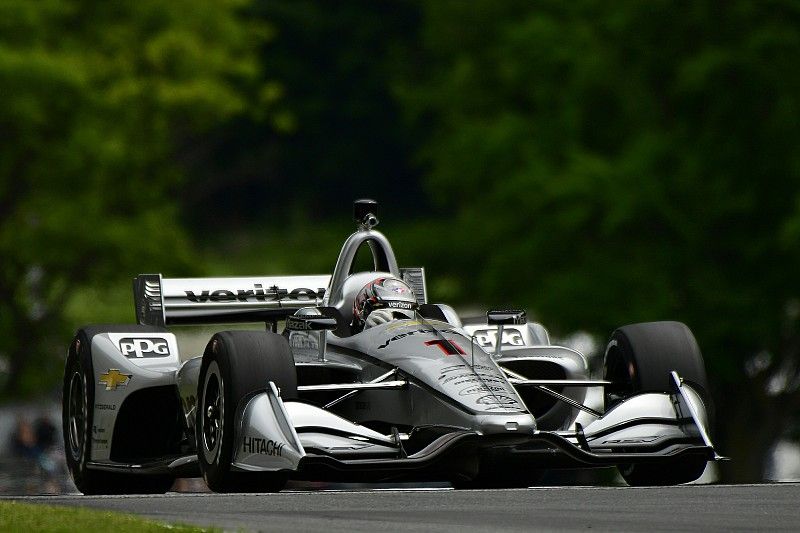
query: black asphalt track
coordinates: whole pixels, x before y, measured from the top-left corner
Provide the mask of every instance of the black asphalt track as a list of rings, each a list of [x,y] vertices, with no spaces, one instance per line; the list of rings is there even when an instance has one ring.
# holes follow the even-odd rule
[[[111,496],[105,497],[63,496],[20,497],[14,499],[58,505],[84,506],[135,513],[160,520],[221,527],[225,530],[337,532],[364,531],[426,531],[447,532],[484,531],[733,531],[800,531],[800,484],[765,484],[761,485],[699,485],[662,488],[584,487],[537,488],[513,490],[369,490],[294,492],[271,494],[169,494],[162,496]]]

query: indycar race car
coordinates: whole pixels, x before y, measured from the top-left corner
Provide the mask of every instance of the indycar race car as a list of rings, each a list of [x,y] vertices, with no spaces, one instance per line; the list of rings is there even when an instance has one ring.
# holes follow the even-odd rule
[[[278,491],[291,479],[336,482],[448,481],[455,487],[523,487],[538,483],[544,470],[616,467],[629,485],[663,485],[690,482],[700,477],[708,461],[720,460],[709,437],[710,398],[702,356],[690,329],[678,322],[653,322],[624,326],[613,332],[605,352],[603,379],[590,379],[585,357],[573,349],[552,344],[543,325],[528,321],[523,310],[491,310],[480,320],[463,320],[449,305],[428,303],[424,268],[399,268],[389,240],[377,230],[377,204],[369,199],[355,202],[357,229],[345,242],[331,275],[239,278],[169,279],[153,273],[134,278],[136,324],[80,327],[67,352],[63,394],[63,428],[68,466],[76,486],[83,494],[167,492],[176,477],[202,476],[213,492]],[[255,324],[254,329],[223,330],[212,335],[201,356],[180,358],[177,337],[167,326],[234,323]],[[372,255],[374,269],[354,272],[355,256],[362,247]],[[603,390],[604,407],[585,404],[588,388]]]

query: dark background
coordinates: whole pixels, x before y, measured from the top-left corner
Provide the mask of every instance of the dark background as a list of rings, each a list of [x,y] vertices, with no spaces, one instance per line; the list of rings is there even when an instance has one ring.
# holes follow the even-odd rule
[[[372,196],[381,203],[381,230],[388,234],[403,265],[426,265],[432,298],[470,309],[512,304],[522,306],[560,338],[581,330],[593,336],[600,351],[613,328],[631,322],[671,319],[687,322],[703,349],[718,408],[713,436],[721,452],[735,459],[719,469],[722,481],[761,481],[776,441],[798,441],[800,412],[800,3],[793,1],[519,1],[167,1],[107,2],[2,0],[0,8],[0,394],[7,404],[58,395],[64,354],[72,332],[80,323],[133,321],[129,279],[140,271],[175,276],[328,272],[349,229],[352,199]]]

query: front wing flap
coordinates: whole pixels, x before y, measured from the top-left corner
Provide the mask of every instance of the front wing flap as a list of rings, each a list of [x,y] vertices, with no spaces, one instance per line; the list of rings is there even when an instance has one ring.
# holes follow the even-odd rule
[[[500,467],[524,464],[531,468],[585,468],[666,461],[687,455],[704,457],[710,460],[720,459],[707,437],[706,422],[699,396],[687,386],[676,381],[676,393],[643,393],[627,399],[584,428],[578,426],[575,431],[531,431],[488,434],[469,428],[448,428],[415,453],[406,455],[402,444],[407,435],[384,435],[307,403],[282,400],[271,382],[267,391],[256,395],[247,402],[237,425],[237,450],[234,461],[235,468],[245,471],[290,471],[292,477],[300,479],[338,480],[432,479],[443,478],[469,468],[466,463],[474,463],[474,458],[490,456]]]

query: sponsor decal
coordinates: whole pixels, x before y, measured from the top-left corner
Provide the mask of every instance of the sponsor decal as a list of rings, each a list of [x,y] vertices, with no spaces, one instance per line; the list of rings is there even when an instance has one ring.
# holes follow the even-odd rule
[[[437,332],[433,329],[429,328],[422,328],[418,329],[399,334],[389,339],[383,344],[378,346],[377,349],[382,349],[387,347],[391,343],[401,339],[407,337],[419,334],[434,334]],[[439,332],[444,333],[458,334],[460,333],[452,329],[444,329]]]
[[[94,446],[98,449],[103,449],[108,448],[108,439],[91,438],[93,439],[91,439],[93,446]]]
[[[441,385],[458,390],[457,395],[462,396],[471,396],[480,395],[477,399],[470,399],[487,411],[502,410],[520,410],[521,407],[518,400],[513,397],[513,393],[508,387],[507,383],[503,377],[497,373],[495,369],[485,365],[475,365],[474,370],[462,365],[453,365],[442,369],[438,379]]]
[[[522,410],[519,405],[514,406],[510,405],[503,405],[496,404],[492,405],[487,405],[483,407],[484,410],[489,411],[498,411],[513,412]]]
[[[234,291],[225,289],[213,290],[204,290],[200,292],[190,291],[184,291],[187,300],[198,303],[217,302],[249,301],[272,302],[278,302],[286,300],[299,301],[312,301],[323,298],[326,288],[320,288],[315,290],[307,288],[297,288],[290,291],[274,285],[265,289],[262,284],[255,283],[253,289],[241,289]]]
[[[100,376],[99,384],[104,385],[106,391],[114,390],[119,386],[127,386],[133,375],[121,373],[118,369],[109,369],[108,371]]]
[[[460,365],[447,367],[443,368],[438,379],[442,385],[452,384],[453,385],[466,385],[474,383],[482,384],[485,383],[492,383],[505,386],[506,380],[492,368],[484,365],[476,365],[471,368]]]
[[[398,321],[393,323],[386,327],[386,331],[391,331],[400,328],[410,328],[427,325],[423,322],[415,319],[415,320],[402,321]]]
[[[518,404],[517,400],[509,396],[494,394],[486,395],[481,397],[476,400],[476,403],[484,405],[498,405],[509,406]]]
[[[451,339],[437,339],[424,342],[425,346],[435,346],[439,348],[444,354],[446,356],[454,355],[458,354],[462,355],[466,355],[466,353],[456,342]]]
[[[515,328],[504,327],[502,338],[502,346],[525,346],[524,339],[520,330]],[[477,343],[482,347],[496,347],[498,330],[493,330],[485,329],[483,330],[476,330],[474,336]]]
[[[298,331],[302,332],[315,331],[325,329],[330,329],[336,325],[335,319],[321,315],[304,315],[302,316],[290,316],[286,318],[286,329],[290,331]]]
[[[415,330],[404,333],[399,334],[389,339],[383,344],[378,346],[377,349],[382,349],[387,347],[391,343],[401,339],[407,337],[421,333],[433,333],[433,330],[420,329],[419,330]]]
[[[500,392],[501,393],[507,393],[508,391],[505,386],[489,385],[476,385],[478,386],[473,386],[463,389],[457,393],[461,396],[464,396],[476,394],[488,394]]]
[[[95,404],[94,406],[96,410],[106,410],[115,411],[117,407],[116,405],[110,404]]]
[[[250,453],[273,456],[282,456],[282,450],[285,444],[269,439],[265,439],[254,437],[245,437],[243,444],[243,452]]]
[[[318,339],[304,332],[293,332],[290,336],[289,343],[292,349],[314,349],[318,351],[319,347]]]
[[[386,304],[388,308],[394,308],[408,310],[412,310],[415,304],[411,302],[399,301],[387,301]]]
[[[286,318],[286,328],[290,330],[299,331],[306,331],[311,329],[311,324],[307,321],[300,318],[292,317],[291,316]]]
[[[658,436],[647,436],[643,437],[633,438],[617,439],[607,440],[603,441],[603,444],[644,444],[652,442],[658,439]]]
[[[119,342],[119,347],[122,354],[129,358],[143,358],[166,357],[170,355],[168,340],[161,338],[122,338]]]

